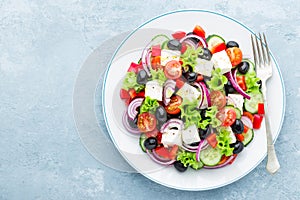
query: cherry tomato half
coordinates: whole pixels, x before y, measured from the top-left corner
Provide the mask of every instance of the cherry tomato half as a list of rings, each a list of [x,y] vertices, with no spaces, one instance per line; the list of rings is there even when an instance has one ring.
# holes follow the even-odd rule
[[[235,66],[242,62],[243,57],[241,49],[237,47],[232,47],[227,49],[226,50],[228,56],[229,56],[232,66]]]
[[[221,122],[222,120],[222,126],[227,126],[227,127],[232,125],[235,122],[236,118],[236,113],[234,109],[230,108],[224,108],[218,112],[216,116]]]
[[[182,73],[182,68],[180,62],[176,60],[172,60],[168,62],[167,62],[165,66],[164,71],[165,76],[169,79],[176,79],[180,77],[181,77]]]
[[[182,103],[182,98],[180,96],[176,95],[174,95],[173,97],[172,95],[170,102],[165,108],[167,113],[173,115],[177,114],[181,111],[179,107]]]
[[[156,127],[156,119],[154,115],[150,113],[146,112],[145,113],[139,114],[138,119],[137,125],[140,131],[143,132],[148,132],[153,131]]]
[[[211,104],[215,106],[217,106],[218,110],[222,109],[226,104],[226,96],[220,91],[218,90],[214,90],[216,91],[212,91],[210,94]]]

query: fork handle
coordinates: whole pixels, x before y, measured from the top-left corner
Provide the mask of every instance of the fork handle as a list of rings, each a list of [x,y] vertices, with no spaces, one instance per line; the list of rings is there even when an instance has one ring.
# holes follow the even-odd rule
[[[273,139],[271,131],[270,132],[271,128],[269,118],[267,110],[268,110],[268,107],[266,95],[266,84],[262,85],[262,91],[264,100],[265,116],[266,133],[267,139],[267,154],[268,156],[266,168],[269,173],[273,174],[277,172],[279,170],[280,166],[279,162],[277,158],[273,142]]]

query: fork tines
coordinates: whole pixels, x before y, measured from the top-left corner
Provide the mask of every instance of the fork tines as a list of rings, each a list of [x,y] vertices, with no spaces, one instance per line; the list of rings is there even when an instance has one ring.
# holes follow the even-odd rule
[[[268,45],[266,41],[266,37],[264,33],[263,32],[262,36],[260,32],[257,37],[256,33],[255,35],[251,35],[251,39],[253,51],[254,60],[255,64],[260,66],[264,64],[270,64],[271,59],[270,57]]]

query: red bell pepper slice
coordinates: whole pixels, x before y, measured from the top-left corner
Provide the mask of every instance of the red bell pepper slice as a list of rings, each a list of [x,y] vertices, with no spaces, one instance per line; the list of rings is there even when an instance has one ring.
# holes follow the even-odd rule
[[[133,62],[130,64],[130,66],[127,71],[127,72],[131,72],[138,73],[139,70],[143,69],[143,68],[142,64],[138,64]]]
[[[160,45],[155,45],[153,46],[152,47],[152,52],[151,53],[152,57],[159,56],[161,56],[161,49]]]
[[[214,46],[210,49],[212,54],[222,51],[226,49],[226,44],[224,43],[220,43]]]
[[[254,114],[253,119],[253,129],[259,129],[261,126],[261,124],[263,120],[263,116],[258,114]]]
[[[241,88],[242,90],[246,91],[247,89],[247,87],[245,81],[245,76],[243,75],[239,75],[241,76],[236,76],[236,79],[238,84]]]
[[[194,34],[199,36],[203,38],[205,38],[206,33],[205,32],[201,26],[197,25],[196,25],[193,30],[193,32]]]
[[[265,113],[264,107],[264,103],[258,103],[258,112],[257,113],[261,115],[264,115]]]

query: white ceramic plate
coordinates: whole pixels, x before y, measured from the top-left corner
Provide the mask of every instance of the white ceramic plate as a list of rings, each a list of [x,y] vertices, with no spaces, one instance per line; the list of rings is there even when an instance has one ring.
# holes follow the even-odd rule
[[[153,162],[146,154],[142,152],[139,146],[138,137],[127,133],[122,124],[122,115],[126,108],[119,97],[119,91],[121,87],[121,82],[131,62],[137,62],[141,55],[142,50],[155,34],[169,34],[178,30],[190,31],[197,24],[201,25],[206,31],[207,35],[212,34],[219,34],[227,40],[234,40],[238,42],[242,50],[244,55],[252,56],[250,37],[253,32],[243,24],[229,17],[213,12],[201,10],[182,10],[165,14],[148,21],[135,30],[124,40],[116,51],[109,66],[108,66],[103,85],[103,112],[106,121],[106,125],[112,140],[121,154],[128,162],[133,167],[139,172],[148,178],[160,184],[173,188],[184,190],[207,190],[220,187],[236,181],[246,175],[258,165],[263,160],[266,155],[266,140],[265,129],[264,125],[260,130],[255,132],[254,140],[239,155],[233,164],[220,169],[211,170],[203,169],[198,171],[190,170],[184,173],[179,173],[172,167],[163,167]],[[283,82],[279,68],[274,58],[272,57],[274,63],[273,76],[268,83],[269,114],[272,126],[273,139],[276,140],[281,128],[284,116],[285,106],[285,94]]]

